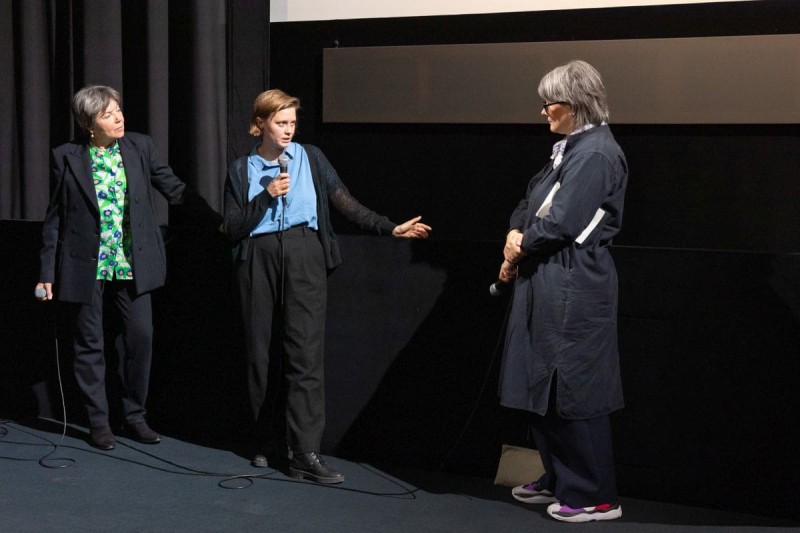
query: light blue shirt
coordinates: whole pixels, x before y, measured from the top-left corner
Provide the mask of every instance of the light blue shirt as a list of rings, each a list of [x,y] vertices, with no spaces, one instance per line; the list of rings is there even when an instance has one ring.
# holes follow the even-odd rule
[[[303,148],[292,141],[284,152],[289,157],[288,172],[290,179],[290,189],[285,203],[279,198],[273,199],[260,223],[253,230],[250,235],[276,232],[296,226],[306,226],[318,230],[316,196],[308,156]],[[279,165],[275,162],[269,162],[258,154],[258,144],[251,152],[248,158],[248,202],[260,194],[279,173]]]

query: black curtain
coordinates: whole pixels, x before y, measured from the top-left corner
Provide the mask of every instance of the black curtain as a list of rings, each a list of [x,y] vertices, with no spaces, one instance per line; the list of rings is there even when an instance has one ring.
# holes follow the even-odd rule
[[[152,135],[163,159],[171,164],[178,175],[197,190],[212,208],[221,213],[224,172],[230,159],[244,151],[252,141],[246,137],[248,108],[256,94],[268,86],[269,0],[258,0],[0,0],[0,117],[0,219],[42,220],[49,196],[49,149],[73,138],[76,127],[70,113],[70,100],[75,91],[88,84],[107,84],[121,91],[127,129]],[[156,205],[163,224],[168,216],[165,202]],[[229,146],[229,135],[235,141]]]

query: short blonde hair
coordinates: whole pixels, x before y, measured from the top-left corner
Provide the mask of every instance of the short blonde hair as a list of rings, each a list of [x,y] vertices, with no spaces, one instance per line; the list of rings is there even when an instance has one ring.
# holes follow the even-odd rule
[[[253,105],[250,124],[249,133],[254,136],[258,136],[262,135],[262,128],[259,127],[257,119],[269,120],[274,114],[285,109],[291,108],[300,109],[300,102],[299,98],[291,96],[284,92],[278,89],[263,91],[256,98]]]

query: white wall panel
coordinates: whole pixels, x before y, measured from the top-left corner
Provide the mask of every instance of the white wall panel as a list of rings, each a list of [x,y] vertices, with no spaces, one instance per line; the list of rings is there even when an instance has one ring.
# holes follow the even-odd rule
[[[725,1],[731,2],[743,0],[543,0],[336,0],[270,0],[270,21],[275,22],[372,18],[380,18],[516,12],[620,7],[707,3]]]

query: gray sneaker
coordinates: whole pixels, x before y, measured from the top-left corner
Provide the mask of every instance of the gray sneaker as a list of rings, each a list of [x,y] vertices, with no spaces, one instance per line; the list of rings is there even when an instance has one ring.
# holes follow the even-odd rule
[[[512,490],[512,494],[515,499],[522,502],[530,504],[536,504],[555,503],[557,500],[552,492],[541,487],[538,482],[535,481],[528,484],[515,487]]]

